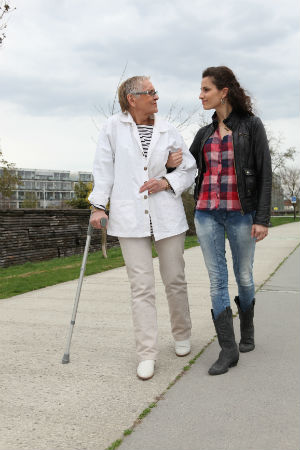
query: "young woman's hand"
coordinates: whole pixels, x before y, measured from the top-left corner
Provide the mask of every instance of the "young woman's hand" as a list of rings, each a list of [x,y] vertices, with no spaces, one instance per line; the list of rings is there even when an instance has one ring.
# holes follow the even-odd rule
[[[182,157],[182,151],[181,149],[175,152],[170,152],[169,155],[166,165],[167,168],[174,168],[178,167],[181,163],[183,158]]]
[[[268,234],[268,227],[262,225],[254,224],[253,226],[252,224],[251,237],[256,239],[257,242],[263,240]]]

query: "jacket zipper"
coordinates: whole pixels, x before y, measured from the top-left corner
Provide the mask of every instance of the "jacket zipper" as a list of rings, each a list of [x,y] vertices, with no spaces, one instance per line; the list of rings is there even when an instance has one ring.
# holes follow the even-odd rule
[[[240,204],[241,208],[241,214],[244,215],[244,210],[243,212],[242,204],[240,198],[238,184],[238,177],[236,168],[235,153],[235,147],[234,142],[233,135],[232,133],[233,144],[234,160],[234,165],[235,173],[237,184],[237,191]]]

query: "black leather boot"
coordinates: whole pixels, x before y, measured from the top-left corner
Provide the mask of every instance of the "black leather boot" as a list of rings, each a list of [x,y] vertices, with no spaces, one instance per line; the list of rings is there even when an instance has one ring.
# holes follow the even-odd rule
[[[232,311],[230,307],[227,307],[215,320],[213,310],[211,310],[213,320],[217,334],[218,340],[221,350],[218,360],[213,364],[209,370],[209,375],[217,375],[222,374],[227,372],[230,367],[237,365],[239,358],[239,353],[237,345],[235,341],[235,337],[234,333],[233,324]]]
[[[238,312],[240,320],[240,327],[241,339],[239,344],[239,348],[240,352],[248,352],[254,350],[255,346],[254,339],[254,326],[253,322],[254,314],[255,299],[254,298],[249,308],[245,312],[241,310],[239,297],[236,296],[234,300],[238,308]]]

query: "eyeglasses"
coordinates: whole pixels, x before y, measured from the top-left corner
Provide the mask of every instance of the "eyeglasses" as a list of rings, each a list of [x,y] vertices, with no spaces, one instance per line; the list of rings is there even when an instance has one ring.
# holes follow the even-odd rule
[[[138,92],[133,92],[130,94],[137,95],[149,95],[153,97],[158,94],[158,91],[152,90],[150,90]]]

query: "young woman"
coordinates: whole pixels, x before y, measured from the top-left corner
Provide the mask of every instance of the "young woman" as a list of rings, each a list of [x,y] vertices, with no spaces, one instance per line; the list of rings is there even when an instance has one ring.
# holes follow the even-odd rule
[[[260,119],[253,114],[251,99],[240,85],[231,69],[224,66],[206,68],[202,75],[201,92],[199,97],[205,110],[215,110],[210,124],[201,128],[195,137],[190,150],[196,160],[198,168],[198,175],[196,179],[195,196],[196,204],[195,219],[196,231],[209,275],[212,306],[212,316],[221,350],[218,359],[209,370],[209,374],[216,375],[227,372],[228,368],[237,365],[240,351],[245,353],[254,349],[254,327],[253,323],[255,299],[255,291],[253,279],[253,264],[255,243],[267,237],[270,211],[272,176],[270,154],[265,129]],[[228,274],[225,253],[225,233],[227,234],[232,254],[234,271],[238,289],[238,295],[235,299],[239,311],[241,339],[238,348],[235,339],[228,287]]]

